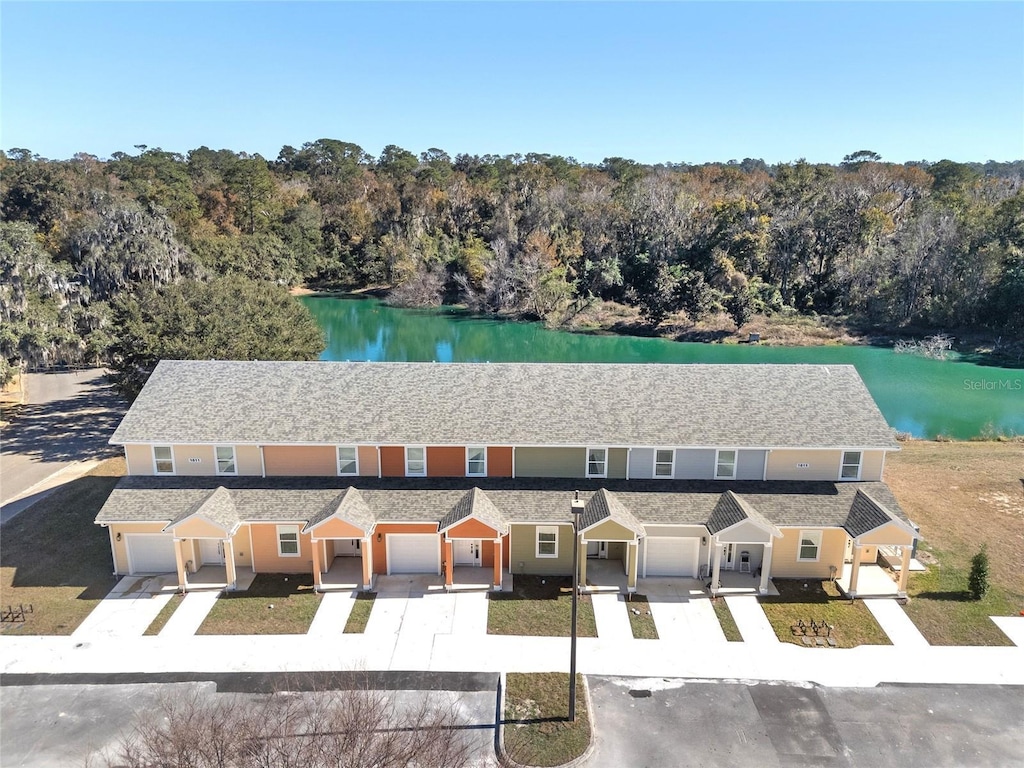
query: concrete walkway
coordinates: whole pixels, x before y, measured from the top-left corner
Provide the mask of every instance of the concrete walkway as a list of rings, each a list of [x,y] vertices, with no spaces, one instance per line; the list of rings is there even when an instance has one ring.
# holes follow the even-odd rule
[[[929,644],[900,605],[894,599],[863,599],[865,605],[894,645],[910,647],[927,647]]]
[[[129,576],[121,579],[111,591],[83,621],[71,636],[78,641],[135,637],[142,635],[173,595],[173,590],[167,576]]]
[[[779,639],[760,605],[756,596],[745,596],[727,596],[725,600],[741,634],[745,643],[773,646],[779,644]]]
[[[182,638],[194,636],[214,606],[221,593],[215,590],[190,592],[186,595],[158,635],[162,638]]]
[[[632,640],[633,636],[625,602],[622,594],[611,592],[598,592],[590,595],[596,623],[598,636],[603,639],[612,640]]]
[[[355,602],[356,592],[352,591],[332,591],[323,593],[319,606],[308,631],[309,635],[317,637],[332,637],[342,634]]]

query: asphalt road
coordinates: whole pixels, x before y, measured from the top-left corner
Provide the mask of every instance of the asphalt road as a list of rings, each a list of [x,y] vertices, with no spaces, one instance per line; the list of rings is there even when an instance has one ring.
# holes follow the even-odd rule
[[[596,752],[588,768],[676,768],[698,766],[756,766],[760,768],[803,766],[870,768],[892,764],[978,768],[1024,765],[1024,688],[1005,686],[886,686],[868,689],[851,689],[653,679],[589,677],[597,735]]]
[[[28,402],[9,411],[11,420],[0,436],[0,499],[5,506],[4,520],[12,516],[7,503],[55,473],[77,462],[117,455],[120,451],[106,443],[126,410],[126,404],[105,380],[102,368],[68,372],[30,374],[26,377]]]

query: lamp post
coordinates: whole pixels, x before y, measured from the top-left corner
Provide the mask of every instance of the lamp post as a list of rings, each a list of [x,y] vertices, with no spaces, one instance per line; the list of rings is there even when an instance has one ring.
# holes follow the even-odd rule
[[[575,491],[571,505],[573,534],[573,583],[571,600],[571,629],[569,691],[569,722],[576,722],[576,655],[579,572],[578,519],[584,508],[584,504],[579,497],[579,491]]]

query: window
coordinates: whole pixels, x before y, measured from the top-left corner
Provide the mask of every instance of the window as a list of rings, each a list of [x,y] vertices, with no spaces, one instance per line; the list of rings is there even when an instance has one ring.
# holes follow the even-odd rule
[[[406,447],[406,476],[426,476],[426,468],[425,447]]]
[[[354,475],[358,475],[358,461],[357,448],[354,446],[337,446],[337,472],[339,476]]]
[[[737,452],[734,450],[718,450],[716,454],[715,479],[735,479],[736,473],[736,456]]]
[[[843,452],[842,456],[840,480],[859,480],[861,472],[862,452],[858,451]]]
[[[467,476],[486,476],[487,472],[486,451],[486,447],[476,446],[471,446],[466,448],[467,462],[466,472]]]
[[[555,526],[542,526],[537,528],[536,556],[539,558],[558,558],[558,528]]]
[[[822,535],[820,531],[800,531],[800,542],[797,561],[816,561],[819,559]]]
[[[299,526],[295,525],[277,525],[278,549],[279,556],[286,557],[297,557],[300,555],[298,538],[299,534]]]
[[[606,469],[607,449],[601,448],[587,448],[587,460],[586,477],[606,477]]]
[[[155,472],[157,474],[175,474],[173,455],[171,446],[153,446],[153,453]]]
[[[670,449],[659,449],[655,451],[654,470],[654,476],[657,478],[669,478],[673,477],[674,471],[674,450]]]
[[[231,446],[217,446],[215,449],[217,469],[217,474],[224,475],[233,475],[237,474],[235,455],[235,449]]]

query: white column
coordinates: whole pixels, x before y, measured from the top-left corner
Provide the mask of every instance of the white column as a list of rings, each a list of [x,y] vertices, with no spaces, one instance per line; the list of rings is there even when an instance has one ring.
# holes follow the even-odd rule
[[[229,590],[235,590],[237,579],[232,540],[230,538],[223,541],[223,545],[225,558],[226,578]]]
[[[848,593],[848,597],[855,598],[856,594],[862,551],[861,545],[855,541],[853,549],[853,558],[851,566],[851,573]]]
[[[770,579],[770,574],[773,550],[773,543],[770,541],[764,545],[761,567],[761,576],[759,588],[760,594],[764,595],[768,594],[768,586]]]
[[[716,596],[720,585],[720,572],[723,546],[718,541],[716,536],[713,536],[711,550],[713,554],[713,558],[711,584],[711,592],[712,596]]]

